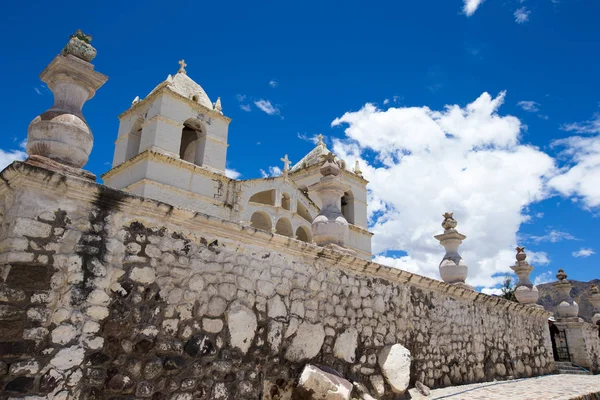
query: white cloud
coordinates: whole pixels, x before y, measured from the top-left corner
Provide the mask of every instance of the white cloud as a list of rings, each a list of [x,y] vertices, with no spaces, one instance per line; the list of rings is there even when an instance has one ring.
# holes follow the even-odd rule
[[[492,295],[500,296],[502,293],[502,289],[500,288],[490,288],[486,287],[481,289],[481,292],[485,294]]]
[[[555,281],[556,279],[553,272],[551,271],[547,271],[542,273],[535,277],[533,284],[537,286],[543,284]]]
[[[238,179],[241,175],[241,173],[233,169],[230,169],[226,168],[226,176],[232,179]]]
[[[278,86],[278,82],[274,80],[270,80],[272,81],[269,81],[269,85],[273,88],[277,87]]]
[[[386,98],[385,100],[384,98],[383,104],[386,105],[390,103],[390,100]]]
[[[241,94],[236,94],[236,98],[238,102],[241,109],[247,112],[249,112],[253,109],[252,108],[250,104],[244,104],[248,97],[249,96]]]
[[[36,93],[41,96],[43,95],[43,94],[39,88],[35,87],[33,88]]]
[[[524,237],[525,240],[530,240],[537,244],[545,242],[556,243],[565,240],[579,240],[571,234],[567,232],[555,230],[553,229],[544,235],[540,236],[529,235]]]
[[[520,101],[516,104],[520,107],[525,111],[530,112],[538,112],[539,110],[539,106],[540,104],[534,101]]]
[[[580,200],[583,208],[592,209],[600,206],[600,174],[600,135],[591,137],[575,136],[555,141],[551,144],[555,147],[562,147],[561,156],[567,158],[569,162],[569,166],[565,167],[563,173],[553,178],[550,182],[550,186],[555,189],[561,194],[565,196],[573,197],[576,202]]]
[[[572,256],[578,258],[586,258],[596,253],[595,252],[595,251],[589,248],[582,248],[572,253]]]
[[[438,265],[445,252],[433,235],[441,233],[442,213],[453,210],[459,223],[458,229],[468,237],[459,250],[469,267],[469,283],[476,286],[493,287],[500,283],[514,260],[514,247],[520,225],[530,218],[524,211],[529,204],[542,200],[549,195],[544,185],[550,175],[556,171],[553,159],[533,146],[520,143],[521,123],[516,117],[499,115],[498,111],[504,100],[504,92],[493,98],[485,92],[472,103],[465,106],[449,105],[439,112],[425,107],[393,107],[384,111],[369,103],[357,112],[349,112],[331,122],[333,126],[345,125],[346,138],[334,141],[334,151],[342,158],[360,160],[365,177],[369,182],[369,215],[372,225],[374,254],[395,250],[405,251],[409,255],[399,258],[379,256],[374,259],[381,262],[439,279]]]
[[[517,9],[514,13],[515,22],[522,24],[528,21],[531,12],[525,7],[520,7],[522,8]]]
[[[484,0],[463,0],[464,5],[463,8],[463,13],[468,16],[472,16]]]
[[[318,135],[314,135],[310,136],[306,134],[303,134],[298,132],[297,135],[298,138],[304,141],[310,142],[314,144],[316,144],[319,142]]]
[[[268,100],[261,99],[259,100],[254,102],[255,106],[259,108],[261,110],[269,115],[278,115],[280,114],[280,110],[276,107]]]
[[[600,133],[600,113],[596,113],[591,119],[586,121],[574,123],[565,124],[561,126],[561,129],[570,132],[574,132],[580,134],[592,134],[596,133],[596,134]]]
[[[6,150],[0,149],[0,171],[2,170],[10,164],[15,161],[22,161],[26,159],[27,155],[25,151],[26,145],[26,141],[24,141],[19,144],[20,149],[12,149]]]
[[[250,112],[252,109],[250,104],[240,104],[240,108],[245,111],[248,112]]]
[[[247,96],[242,94],[236,94],[236,100],[237,98],[238,102],[242,102],[246,100]]]
[[[274,166],[270,166],[267,171],[260,169],[261,176],[264,178],[279,176],[283,173],[280,167]]]

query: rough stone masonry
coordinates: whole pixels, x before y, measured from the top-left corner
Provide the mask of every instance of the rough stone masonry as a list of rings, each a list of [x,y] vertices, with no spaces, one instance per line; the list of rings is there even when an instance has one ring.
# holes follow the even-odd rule
[[[391,345],[400,344],[411,352],[410,384],[422,383],[433,388],[496,379],[541,375],[555,371],[545,311],[369,262],[340,252],[107,188],[91,181],[18,161],[0,173],[0,398],[105,399],[145,398],[160,399],[287,399],[307,363],[350,380],[374,398],[391,399],[397,396],[381,360]]]

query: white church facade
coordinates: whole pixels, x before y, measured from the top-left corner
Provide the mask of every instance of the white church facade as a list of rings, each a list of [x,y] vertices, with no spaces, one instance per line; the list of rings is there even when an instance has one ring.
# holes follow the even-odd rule
[[[286,154],[282,175],[276,177],[245,180],[231,179],[225,175],[229,124],[232,120],[223,114],[220,98],[213,104],[201,86],[192,80],[185,71],[185,63],[181,60],[179,72],[163,81],[143,99],[136,98],[130,108],[119,116],[120,122],[112,166],[102,177],[107,186],[154,199],[306,242],[312,242],[311,224],[320,211],[321,204],[320,197],[310,189],[322,176],[320,168],[323,163],[322,156],[330,153],[321,137],[316,147],[290,169]],[[349,226],[346,246],[362,258],[371,259],[371,234],[368,230],[367,211],[367,183],[359,169],[349,170],[345,161],[337,159],[341,178],[347,189],[338,204]]]

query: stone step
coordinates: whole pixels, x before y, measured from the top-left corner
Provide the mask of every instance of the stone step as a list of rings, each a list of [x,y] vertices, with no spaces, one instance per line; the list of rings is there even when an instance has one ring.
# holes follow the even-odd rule
[[[559,369],[558,372],[558,374],[565,374],[584,375],[592,375],[592,373],[588,371],[578,370],[567,370]]]

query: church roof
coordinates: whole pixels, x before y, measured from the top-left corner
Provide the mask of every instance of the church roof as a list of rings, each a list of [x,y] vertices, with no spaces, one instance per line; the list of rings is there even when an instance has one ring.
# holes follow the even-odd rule
[[[316,147],[307,154],[298,162],[291,168],[291,171],[295,171],[312,166],[313,165],[322,163],[321,155],[326,155],[330,152],[327,148],[321,137]]]
[[[150,93],[152,93],[161,87],[165,86],[172,91],[181,95],[191,100],[193,100],[210,110],[213,110],[213,104],[202,87],[188,76],[185,71],[180,69],[180,71],[174,76],[169,75],[166,80],[153,89]]]

